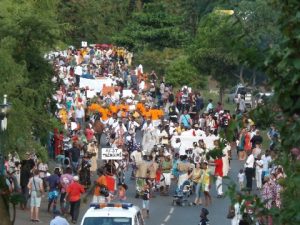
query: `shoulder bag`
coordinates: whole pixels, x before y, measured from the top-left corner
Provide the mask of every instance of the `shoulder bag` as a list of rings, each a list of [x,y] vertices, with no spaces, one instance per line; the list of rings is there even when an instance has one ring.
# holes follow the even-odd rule
[[[35,189],[36,193],[36,197],[39,198],[42,196],[41,191],[39,190],[37,190],[34,178],[33,176],[32,180],[33,178],[33,182]]]

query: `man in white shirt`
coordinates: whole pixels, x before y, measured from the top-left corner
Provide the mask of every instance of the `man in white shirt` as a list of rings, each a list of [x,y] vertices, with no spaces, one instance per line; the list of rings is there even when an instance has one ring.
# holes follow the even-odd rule
[[[248,158],[246,159],[245,168],[246,184],[247,189],[250,191],[252,190],[252,180],[254,173],[254,165],[255,159],[253,154],[251,153],[253,152],[249,152]]]

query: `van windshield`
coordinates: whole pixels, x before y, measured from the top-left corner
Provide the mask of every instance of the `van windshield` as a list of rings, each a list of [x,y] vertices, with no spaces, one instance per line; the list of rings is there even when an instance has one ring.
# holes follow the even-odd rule
[[[84,220],[83,225],[131,225],[131,218],[125,217],[86,217]]]

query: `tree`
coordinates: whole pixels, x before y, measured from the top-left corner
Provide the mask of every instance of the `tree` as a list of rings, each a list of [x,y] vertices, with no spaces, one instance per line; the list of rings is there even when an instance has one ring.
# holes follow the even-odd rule
[[[141,11],[133,13],[131,20],[129,21],[127,25],[122,31],[122,32],[114,37],[114,42],[121,46],[124,46],[131,49],[138,50],[148,49],[151,50],[155,49],[157,50],[165,48],[178,48],[182,47],[185,42],[185,32],[180,30],[181,18],[177,17],[169,12],[168,11],[166,6],[163,2],[157,1],[153,1],[155,2],[144,3]]]
[[[188,60],[188,56],[180,56],[171,62],[169,66],[166,69],[166,82],[171,84],[176,87],[180,86],[187,85],[199,90],[200,88],[204,88],[206,86],[207,78],[204,76],[200,76],[199,73],[196,68],[192,65],[190,63]]]
[[[62,37],[62,40],[66,43],[78,46],[82,41],[86,41],[89,43],[112,43],[112,36],[120,31],[126,22],[127,18],[131,15],[131,11],[128,15],[128,10],[131,6],[128,0],[98,1],[100,0],[66,0],[60,2],[57,9],[58,11],[58,19],[59,23],[63,24],[65,28],[65,33]]]
[[[0,70],[0,97],[7,93],[12,104],[12,109],[8,121],[8,129],[1,140],[1,146],[2,152],[5,156],[10,152],[15,151],[21,155],[26,151],[31,150],[35,150],[37,154],[43,154],[46,150],[42,147],[44,143],[37,140],[44,140],[52,126],[51,117],[46,111],[44,106],[47,98],[53,94],[53,87],[51,82],[51,78],[53,73],[52,68],[42,57],[44,52],[55,46],[60,35],[60,25],[56,20],[56,13],[57,1],[36,1],[32,0],[22,1],[14,1],[4,0],[0,2],[0,59],[2,63]],[[8,201],[14,200],[5,190],[5,183],[0,182],[0,216],[3,224],[11,224],[8,209]]]
[[[256,80],[261,80],[267,76],[263,73],[261,73],[264,59],[269,47],[277,43],[281,37],[278,28],[274,22],[278,17],[278,12],[268,5],[268,2],[263,0],[257,0],[253,1],[245,0],[237,4],[234,8],[234,12],[233,16],[236,20],[235,26],[238,32],[234,38],[233,43],[233,51],[237,56],[240,65],[239,70],[235,75],[242,83],[246,85],[246,83],[256,86]],[[247,76],[244,76],[247,69],[251,73]]]
[[[220,101],[222,102],[222,96],[225,89],[229,86],[234,83],[234,78],[233,74],[236,69],[238,65],[238,61],[236,55],[235,56],[231,50],[232,48],[232,42],[233,38],[236,33],[233,26],[234,21],[231,16],[224,14],[220,14],[216,12],[213,12],[202,19],[199,25],[198,32],[193,45],[190,51],[190,60],[200,73],[206,75],[211,75],[213,79],[217,81],[219,86]]]

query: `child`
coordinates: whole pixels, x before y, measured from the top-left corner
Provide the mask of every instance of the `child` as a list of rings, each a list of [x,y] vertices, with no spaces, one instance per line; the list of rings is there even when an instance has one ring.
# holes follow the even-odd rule
[[[120,202],[122,202],[126,201],[127,197],[126,196],[127,185],[124,183],[120,184],[119,183],[118,193],[118,197]]]
[[[146,183],[144,187],[143,200],[142,205],[143,203],[142,211],[143,209],[143,213],[148,219],[149,215],[149,209],[150,193],[150,188],[148,184]]]
[[[200,215],[200,219],[201,217],[199,224],[200,225],[209,225],[209,221],[207,217],[207,216],[209,213],[209,212],[206,208],[202,208]]]
[[[241,191],[244,187],[245,174],[243,169],[240,169],[239,173],[238,174],[238,179],[240,190]]]

